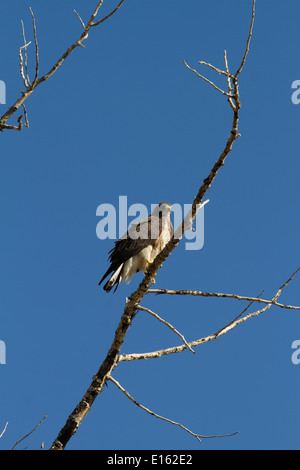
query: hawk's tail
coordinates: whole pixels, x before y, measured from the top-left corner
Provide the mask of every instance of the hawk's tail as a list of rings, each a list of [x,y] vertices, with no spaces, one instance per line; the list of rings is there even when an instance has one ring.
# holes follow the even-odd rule
[[[121,271],[123,267],[123,262],[118,268],[111,276],[109,280],[107,282],[103,287],[103,288],[106,292],[110,292],[114,285],[116,284],[115,291],[122,280],[121,275]],[[98,285],[100,285],[104,279],[109,273],[108,271],[102,278]]]

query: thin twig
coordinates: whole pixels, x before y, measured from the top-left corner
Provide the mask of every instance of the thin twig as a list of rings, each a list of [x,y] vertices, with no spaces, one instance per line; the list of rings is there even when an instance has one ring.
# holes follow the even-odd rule
[[[6,422],[6,423],[3,430],[0,435],[0,439],[1,439],[5,432],[7,428],[8,424],[8,422]]]
[[[125,0],[121,0],[119,4],[117,6],[111,13],[107,15],[102,19],[95,23],[92,23],[91,26],[97,26],[102,23],[108,19],[120,8],[124,1]]]
[[[211,68],[220,74],[224,75],[228,78],[233,78],[233,76],[229,71],[229,70],[224,71],[218,68],[211,64],[204,61],[199,61],[200,66],[201,65],[204,65],[210,68]]]
[[[83,28],[84,30],[86,26],[85,25],[82,19],[75,9],[74,10],[74,11],[80,21]]]
[[[233,97],[233,95],[230,95],[226,92],[221,89],[211,81],[202,75],[194,69],[189,66],[184,59],[184,64],[187,68],[193,72],[199,77],[201,78],[212,86],[217,90],[224,95],[229,97]]]
[[[246,47],[242,61],[238,69],[235,74],[235,77],[236,79],[241,72],[245,64],[247,56],[249,51],[250,43],[252,35],[254,22],[255,14],[255,4],[256,0],[253,0],[252,7],[252,15],[251,20],[248,37],[247,40]]]
[[[215,333],[217,339],[220,333],[224,328],[228,328],[230,325],[234,323],[246,313],[253,304],[254,302],[254,300],[250,302],[242,312],[238,315],[225,327]],[[264,291],[263,291],[258,295],[257,299],[258,298],[262,295]]]
[[[232,76],[233,75],[229,74],[229,69],[226,50],[224,50],[224,58],[225,68],[228,75],[227,76],[227,82],[228,92],[231,96],[233,89],[231,81]],[[233,111],[235,110],[235,106],[231,97],[228,97],[228,101]]]
[[[22,103],[22,106],[24,110],[25,125],[28,129],[29,128],[29,124],[27,112],[26,108],[24,103]]]
[[[37,39],[36,24],[34,15],[32,10],[30,6],[29,9],[32,17],[33,27],[34,37],[36,57],[36,61],[35,76],[32,84],[33,88],[36,84],[38,79],[39,67],[39,52]]]
[[[46,418],[47,416],[47,414],[45,414],[45,415],[33,429],[23,437],[15,443],[11,450],[14,450],[19,443],[21,442],[34,432]]]
[[[267,304],[271,304],[281,308],[286,309],[300,310],[300,306],[285,305],[276,301],[269,300],[258,298],[259,297],[242,296],[235,294],[216,293],[208,292],[197,291],[187,290],[180,290],[158,289],[149,289],[148,293],[152,294],[161,295],[165,294],[168,295],[179,295],[186,296],[184,295],[193,296],[208,297],[227,298],[239,300],[244,301],[250,301]]]
[[[299,267],[291,276],[279,289],[275,297],[276,297],[276,299],[280,296],[282,291],[291,281],[298,273],[300,270],[300,265]]]
[[[8,130],[12,130],[21,131],[22,130],[22,126],[10,125],[5,124],[1,125],[2,130],[4,129]]]
[[[169,327],[173,332],[179,336],[186,345],[191,352],[195,354],[195,352],[189,345],[183,335],[170,324],[170,323],[163,319],[158,315],[154,312],[147,308],[146,308],[139,305],[137,307],[138,310],[143,311],[148,313],[158,320],[162,323]]]
[[[27,86],[30,86],[31,84],[28,72],[27,55],[27,47],[31,42],[27,43],[29,44],[26,43],[25,30],[23,20],[21,20],[22,29],[24,45],[24,54],[25,66],[25,70],[27,81]],[[26,87],[26,82],[25,85]]]
[[[24,48],[26,52],[26,48],[31,44],[31,42],[27,42],[29,43],[26,43],[22,46],[21,46],[19,50],[20,66],[20,71],[21,77],[26,88],[28,89],[30,85],[30,83],[26,77],[27,71],[25,73],[24,71],[23,52],[22,52]],[[27,70],[27,68],[25,65],[25,70]],[[25,56],[26,58],[26,55]]]
[[[138,402],[135,398],[131,396],[127,390],[115,379],[111,376],[111,375],[107,378],[112,381],[126,396],[130,400],[137,406],[145,411],[149,414],[159,419],[167,422],[179,427],[196,438],[201,443],[201,439],[220,438],[226,437],[230,437],[235,435],[238,434],[238,431],[233,433],[222,435],[215,435],[207,436],[198,434],[191,431],[191,430],[184,426],[180,423],[174,421],[157,414]]]

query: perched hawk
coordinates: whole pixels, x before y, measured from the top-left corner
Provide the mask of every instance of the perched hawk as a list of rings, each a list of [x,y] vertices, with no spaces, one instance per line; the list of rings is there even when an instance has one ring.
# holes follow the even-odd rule
[[[173,227],[170,220],[171,204],[163,202],[156,206],[151,215],[136,224],[132,224],[129,229],[115,244],[114,248],[110,251],[109,260],[111,264],[99,283],[99,286],[105,278],[111,274],[110,278],[103,287],[106,292],[110,292],[111,288],[116,285],[115,290],[122,281],[130,282],[134,274],[139,271],[146,273],[150,265],[172,237],[173,231]]]

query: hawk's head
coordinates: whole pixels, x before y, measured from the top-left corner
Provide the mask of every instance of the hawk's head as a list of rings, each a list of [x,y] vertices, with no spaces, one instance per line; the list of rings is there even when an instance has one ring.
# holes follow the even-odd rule
[[[152,213],[153,216],[162,217],[164,217],[170,215],[172,207],[172,205],[166,202],[161,202],[155,207]]]

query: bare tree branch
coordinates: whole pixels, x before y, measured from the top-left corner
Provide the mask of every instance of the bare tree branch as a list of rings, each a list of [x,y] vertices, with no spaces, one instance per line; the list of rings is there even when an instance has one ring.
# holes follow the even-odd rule
[[[232,87],[232,82],[231,80],[232,76],[229,72],[228,60],[227,59],[227,53],[225,49],[224,51],[224,59],[225,67],[227,75],[227,82],[228,94],[231,95],[232,95],[233,85]],[[228,97],[228,101],[233,111],[234,111],[235,107],[235,106],[231,97]]]
[[[25,123],[25,127],[29,128],[29,123],[26,109],[25,105],[23,102],[22,106],[24,110]]]
[[[34,88],[37,82],[39,71],[39,52],[37,39],[36,24],[34,15],[32,10],[31,7],[29,9],[32,17],[33,27],[34,38],[35,46],[35,61],[36,65],[35,76],[32,85]]]
[[[235,90],[235,86],[231,87],[231,78],[233,81],[234,85],[237,85],[237,80],[239,75],[244,67],[249,50],[252,35],[255,16],[255,6],[256,0],[253,0],[252,5],[252,13],[249,31],[247,39],[246,46],[242,60],[238,69],[234,75],[230,73],[228,65],[226,51],[224,51],[224,59],[226,72],[213,65],[204,61],[199,61],[199,65],[204,65],[212,69],[220,74],[225,75],[227,78],[228,93],[224,91],[196,70],[192,68],[184,61],[185,66],[194,73],[212,86],[217,90],[227,97],[231,107],[235,112],[235,105],[233,101],[234,96],[232,94]]]
[[[282,304],[277,302],[278,301],[267,300],[256,297],[242,296],[235,294],[215,293],[198,291],[186,290],[180,290],[158,289],[149,289],[148,293],[152,294],[161,295],[165,294],[168,295],[179,295],[186,296],[184,295],[193,296],[208,297],[227,298],[240,300],[245,301],[250,301],[267,304],[271,304],[281,308],[286,309],[300,310],[300,306],[295,306]]]
[[[231,325],[233,324],[246,313],[253,304],[254,302],[254,300],[252,300],[241,313],[234,318],[225,328],[227,328]],[[222,328],[222,329],[215,333],[216,337],[217,340],[221,330],[222,332],[224,328]],[[264,291],[262,291],[258,296],[258,298],[262,295]]]
[[[92,23],[91,26],[97,26],[102,23],[108,19],[120,8],[124,1],[125,0],[121,0],[120,2],[114,10],[109,14],[102,19],[95,23]]]
[[[200,66],[201,65],[204,65],[212,69],[220,74],[222,74],[226,76],[228,78],[233,78],[233,74],[230,73],[227,66],[226,71],[224,71],[218,68],[211,64],[204,61],[199,61]]]
[[[234,436],[234,435],[238,434],[238,431],[237,431],[233,433],[222,435],[212,435],[208,436],[197,434],[191,431],[191,430],[184,426],[182,424],[169,419],[155,413],[141,404],[134,398],[130,395],[128,391],[124,389],[120,383],[110,375],[108,379],[114,383],[126,396],[130,400],[137,406],[145,411],[149,414],[157,418],[172,424],[179,427],[196,438],[201,443],[201,439],[218,438]]]
[[[74,10],[75,13],[80,21],[83,28],[84,30],[86,26],[85,25],[82,19],[79,14],[78,14],[76,10]]]
[[[193,72],[199,77],[201,78],[212,86],[224,95],[231,98],[234,96],[224,91],[217,86],[211,81],[192,68],[187,64],[185,60],[184,59],[184,64],[187,68]],[[199,62],[200,64],[202,63],[206,65],[208,65],[218,71],[220,71],[219,70],[209,64],[207,64],[204,62]],[[222,71],[218,72],[221,73],[221,72]],[[223,72],[224,74],[226,73],[224,72]]]
[[[23,48],[21,46],[19,56],[20,54],[20,61],[21,75],[24,82],[24,84],[26,87],[27,88],[31,83],[30,84],[30,79],[28,73],[28,68],[27,51],[27,47],[31,44],[31,40],[28,44],[26,41],[24,24],[22,20],[21,21],[22,29],[24,44]],[[25,80],[23,69],[23,58],[21,50],[24,48],[24,57],[26,78]]]
[[[246,47],[243,58],[239,67],[235,74],[235,77],[236,79],[241,72],[245,64],[247,56],[249,51],[250,43],[252,35],[254,22],[255,16],[255,0],[253,0],[252,7],[252,14],[249,32],[247,40]]]
[[[47,414],[45,414],[45,415],[37,424],[32,430],[19,440],[15,443],[11,450],[14,450],[19,443],[21,442],[34,432],[46,418],[47,416]]]
[[[6,431],[8,424],[8,423],[7,421],[0,435],[0,439],[1,439]]]
[[[237,316],[234,320],[227,324],[215,333],[190,342],[189,343],[190,346],[193,347],[203,344],[216,339],[220,336],[226,334],[226,333],[249,319],[259,315],[269,309],[274,303],[281,294],[283,289],[289,284],[296,274],[300,271],[300,266],[285,283],[278,289],[271,302],[266,305],[261,309],[246,315],[241,318],[239,317],[249,308],[250,304],[241,314]],[[185,344],[173,347],[160,350],[147,353],[143,353],[123,354],[119,356],[119,362],[126,361],[146,359],[158,358],[163,356],[180,352],[188,348],[187,347]],[[257,298],[250,302],[253,303]]]
[[[21,77],[26,88],[26,89],[31,85],[30,82],[27,69],[27,53],[26,51],[27,47],[32,43],[30,42],[26,43],[25,41],[24,44],[24,45],[20,47],[19,52],[20,64],[20,71]],[[24,65],[23,54],[23,48],[25,51],[25,63]]]
[[[137,310],[143,311],[148,313],[158,320],[162,323],[169,327],[173,332],[179,336],[186,345],[191,352],[195,354],[195,352],[189,345],[182,334],[171,325],[170,323],[163,319],[158,315],[154,312],[147,308],[146,308],[139,305],[137,306]]]
[[[35,17],[31,8],[30,11],[32,17],[35,48],[35,76],[33,81],[31,84],[26,75],[27,65],[25,65],[25,74],[24,71],[24,65],[23,61],[22,50],[25,49],[25,64],[27,64],[27,60],[26,49],[30,43],[25,44],[20,49],[19,55],[20,57],[20,64],[21,76],[26,88],[26,91],[22,92],[20,97],[15,102],[2,116],[0,119],[0,131],[11,129],[21,131],[23,126],[21,122],[22,116],[19,116],[18,121],[19,125],[8,125],[7,122],[25,101],[34,91],[36,87],[50,78],[64,62],[67,57],[78,47],[83,47],[82,42],[87,39],[90,30],[92,26],[96,26],[110,18],[120,7],[123,4],[124,0],[122,0],[112,12],[101,20],[96,23],[94,21],[104,0],[98,1],[98,3],[90,17],[88,23],[84,26],[83,31],[79,37],[66,51],[57,61],[51,69],[45,74],[42,77],[38,78],[39,70],[39,54],[37,37]],[[83,27],[84,24],[77,12],[75,12],[81,22]],[[22,36],[25,37],[25,32]]]

